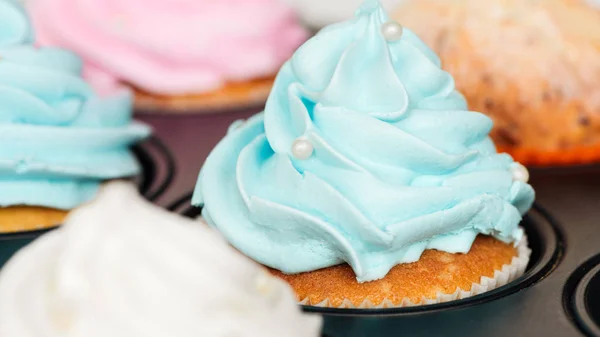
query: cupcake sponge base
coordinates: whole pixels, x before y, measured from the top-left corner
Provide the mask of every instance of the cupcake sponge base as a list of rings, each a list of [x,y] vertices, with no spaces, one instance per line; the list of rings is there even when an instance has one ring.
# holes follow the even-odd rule
[[[434,299],[433,303],[441,302],[441,296],[455,294],[457,298],[461,298],[460,290],[468,289],[471,295],[475,295],[471,289],[485,278],[495,278],[499,272],[513,273],[499,283],[505,283],[523,273],[529,258],[526,242],[522,248],[528,253],[523,254],[518,248],[487,236],[479,235],[468,254],[454,254],[433,250],[426,250],[418,262],[396,265],[384,279],[366,283],[358,283],[351,267],[346,264],[295,275],[286,275],[276,270],[270,270],[274,275],[282,279],[292,286],[300,302],[305,305],[335,307],[364,307],[366,302],[375,307],[396,307],[419,304],[428,304],[428,299]],[[507,265],[519,265],[518,270],[508,271]],[[515,258],[523,259],[516,264]],[[494,284],[494,288],[503,284]],[[481,288],[488,288],[487,284]],[[453,297],[448,300],[457,299]]]
[[[40,207],[18,206],[12,207],[0,208],[0,233],[11,233],[36,230],[48,228],[56,226],[62,223],[69,212],[61,210]]]
[[[264,104],[269,94],[274,82],[274,77],[270,77],[246,82],[233,83],[229,83],[220,89],[209,93],[174,96],[161,96],[153,94],[134,88],[136,110],[151,113],[198,114],[240,109]]]

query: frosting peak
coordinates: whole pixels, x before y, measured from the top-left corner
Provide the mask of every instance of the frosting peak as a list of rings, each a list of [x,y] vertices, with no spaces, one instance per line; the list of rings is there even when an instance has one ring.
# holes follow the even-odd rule
[[[262,263],[287,273],[305,272],[346,262],[351,265],[361,282],[383,278],[395,264],[417,261],[424,249],[437,249],[450,252],[468,252],[477,234],[487,234],[507,242],[517,241],[522,234],[517,224],[533,202],[534,192],[530,186],[513,178],[514,161],[507,154],[497,154],[489,135],[493,122],[482,114],[468,111],[466,101],[455,89],[452,77],[440,68],[440,59],[408,29],[402,29],[402,37],[385,35],[381,28],[390,20],[377,1],[365,1],[354,20],[327,27],[302,46],[280,72],[264,112],[228,134],[209,156],[199,178],[193,203],[204,206],[203,216],[244,253]],[[304,148],[312,149],[310,156],[296,147],[300,139]]]
[[[97,200],[73,212],[61,228],[43,237],[19,253],[5,266],[0,277],[0,336],[5,337],[107,337],[195,337],[199,336],[280,337],[317,337],[321,319],[303,315],[289,287],[231,248],[223,239],[201,224],[162,210],[141,199],[133,187],[122,183],[111,183],[102,190]]]

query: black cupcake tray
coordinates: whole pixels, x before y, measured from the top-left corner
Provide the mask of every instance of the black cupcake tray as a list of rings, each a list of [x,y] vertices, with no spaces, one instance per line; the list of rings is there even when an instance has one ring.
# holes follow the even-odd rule
[[[536,205],[523,221],[533,253],[525,275],[509,285],[468,299],[441,304],[400,309],[356,310],[324,309],[305,307],[305,311],[325,316],[324,337],[471,336],[600,336],[600,166],[572,168],[531,169],[532,183],[538,194]],[[171,201],[169,209],[190,217],[198,216],[200,210],[190,206],[191,193],[196,182],[198,172],[210,151],[225,134],[228,127],[233,121],[251,116],[255,111],[244,111],[235,113],[208,115],[147,115],[142,119],[154,126],[158,135],[175,153],[178,174],[172,186],[162,199]]]
[[[133,147],[132,150],[137,159],[140,163],[142,168],[141,174],[133,179],[141,194],[150,201],[157,201],[167,191],[175,177],[175,160],[173,155],[163,142],[156,137],[152,137],[147,140]],[[4,265],[11,256],[22,247],[28,244],[40,236],[56,228],[57,227],[40,230],[6,234],[0,234],[0,268]]]

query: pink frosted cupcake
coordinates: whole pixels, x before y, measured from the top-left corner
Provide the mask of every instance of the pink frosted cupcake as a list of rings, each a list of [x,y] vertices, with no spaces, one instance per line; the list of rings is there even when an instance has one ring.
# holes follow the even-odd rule
[[[153,0],[105,0],[101,1],[83,0],[36,0],[29,5],[38,33],[38,44],[66,47],[79,53],[85,60],[85,76],[101,92],[107,94],[124,86],[129,87],[136,93],[137,109],[171,111],[199,111],[220,110],[264,103],[271,88],[274,76],[285,61],[308,35],[298,23],[292,11],[277,0],[179,0],[175,1]]]

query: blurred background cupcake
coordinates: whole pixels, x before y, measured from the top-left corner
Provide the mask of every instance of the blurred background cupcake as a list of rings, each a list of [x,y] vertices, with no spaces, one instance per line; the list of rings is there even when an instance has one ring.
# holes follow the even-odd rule
[[[123,86],[132,88],[135,93],[135,105],[138,110],[172,112],[203,112],[236,108],[263,104],[272,85],[274,75],[293,51],[306,37],[306,33],[296,20],[294,13],[279,0],[223,0],[219,1],[191,0],[170,1],[164,0],[117,0],[95,1],[73,0],[38,0],[29,2],[37,30],[39,31],[39,44],[69,48],[83,56],[85,63],[85,76],[103,95]]]
[[[285,283],[269,275],[266,270],[248,260],[226,244],[224,240],[209,229],[195,222],[167,212],[146,202],[129,186],[113,183],[104,190],[96,201],[72,213],[62,228],[44,236],[20,252],[9,262],[0,275],[0,336],[5,337],[156,337],[234,336],[239,337],[318,337],[321,318],[304,315],[294,301],[293,293]]]
[[[492,135],[500,150],[509,152],[515,159],[531,165],[552,165],[590,163],[600,161],[600,13],[580,0],[408,0],[396,12],[395,18],[421,35],[427,44],[440,54],[443,66],[455,77],[458,89],[465,95],[472,109],[483,112],[492,117],[495,123]]]
[[[37,48],[33,46],[33,31],[24,10],[16,0],[0,0],[0,90],[0,233],[19,232],[55,226],[61,223],[68,211],[94,198],[103,181],[134,176],[140,172],[139,165],[128,147],[150,135],[150,127],[131,120],[132,102],[130,93],[121,91],[103,99],[98,98],[94,91],[80,76],[82,64],[76,55],[65,50],[50,48]]]

